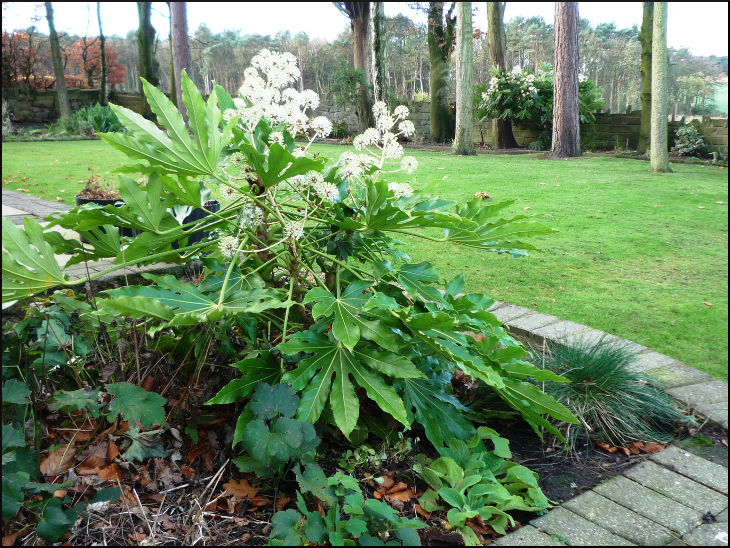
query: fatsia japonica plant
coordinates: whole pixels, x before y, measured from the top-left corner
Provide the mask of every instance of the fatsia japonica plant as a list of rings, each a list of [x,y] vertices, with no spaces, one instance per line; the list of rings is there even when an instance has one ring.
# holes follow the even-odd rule
[[[538,431],[543,427],[559,435],[547,418],[573,422],[570,412],[526,379],[562,381],[561,377],[525,362],[526,350],[506,333],[488,309],[494,301],[482,294],[462,293],[465,279],[461,275],[443,286],[441,278],[430,263],[413,263],[398,246],[397,238],[409,234],[448,248],[456,245],[517,256],[535,248],[522,238],[548,234],[553,230],[523,216],[499,217],[512,202],[487,203],[479,199],[457,203],[415,193],[409,184],[388,182],[389,172],[416,170],[416,160],[404,156],[398,139],[415,131],[406,106],[390,111],[382,101],[374,106],[376,125],[354,139],[354,148],[331,160],[310,152],[310,145],[332,129],[329,119],[307,115],[320,101],[314,92],[288,88],[299,76],[294,56],[263,51],[255,56],[235,99],[217,84],[206,102],[185,73],[181,83],[188,124],[164,94],[143,79],[144,94],[161,127],[124,107],[111,106],[128,133],[102,133],[100,138],[135,161],[118,171],[147,176],[144,187],[129,175],[119,176],[124,207],[85,205],[52,217],[52,223],[82,233],[86,243],[68,239],[26,218],[24,230],[3,220],[3,302],[18,300],[55,288],[82,284],[68,279],[53,255],[70,254],[67,265],[104,258],[113,259],[113,267],[90,278],[131,265],[186,262],[199,257],[205,266],[203,279],[188,281],[169,275],[143,274],[150,283],[107,290],[93,314],[137,319],[151,335],[162,332],[173,335],[198,325],[246,325],[239,361],[230,364],[242,373],[207,403],[230,403],[251,395],[259,383],[289,383],[300,397],[295,419],[306,422],[328,421],[348,438],[379,410],[407,429],[418,422],[436,447],[451,438],[470,439],[476,431],[463,412],[468,409],[451,393],[450,379],[457,368],[488,385]],[[218,189],[224,205],[204,219],[184,222],[188,212],[205,204],[210,186]],[[212,232],[204,241],[188,243],[188,234],[199,231]],[[118,226],[139,231],[134,239],[119,236]],[[243,415],[236,429],[244,431],[247,420]]]

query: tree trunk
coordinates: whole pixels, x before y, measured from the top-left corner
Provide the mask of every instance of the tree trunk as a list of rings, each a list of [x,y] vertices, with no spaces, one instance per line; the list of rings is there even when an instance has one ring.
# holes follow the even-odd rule
[[[453,120],[448,106],[449,84],[449,72],[448,59],[453,47],[453,35],[455,20],[451,15],[451,8],[446,17],[446,24],[443,23],[443,2],[429,2],[428,21],[428,42],[430,66],[430,81],[429,85],[431,118],[431,139],[436,142],[446,142],[453,138],[454,134]]]
[[[172,21],[172,9],[171,2],[167,2],[169,13],[170,22],[168,43],[170,56],[170,65],[169,94],[171,101],[175,104],[176,108],[178,106],[177,95],[175,84],[175,77],[174,60],[172,30],[173,26]]]
[[[370,77],[368,63],[368,49],[370,6],[370,2],[350,2],[351,7],[350,20],[353,36],[354,60],[354,68],[363,72],[365,85],[358,84],[358,107],[357,111],[359,127],[361,132],[373,125],[372,107],[369,94]]]
[[[474,144],[473,104],[473,45],[472,2],[457,2],[456,39],[456,125],[453,149],[454,153],[460,155],[476,155]]]
[[[62,118],[70,116],[71,110],[65,83],[65,79],[59,44],[58,36],[55,29],[52,4],[51,2],[45,2],[46,14],[49,27],[49,34],[56,85],[60,116]]]
[[[555,31],[554,92],[552,145],[551,154],[552,158],[563,158],[580,156],[580,147],[578,97],[578,29],[579,19],[577,2],[555,2]]]
[[[384,2],[374,2],[372,7],[371,16],[371,27],[372,33],[371,48],[373,95],[375,101],[384,101],[388,103],[387,76],[386,42],[385,27]]]
[[[100,2],[97,2],[97,16],[99,28],[100,49],[101,61],[101,71],[100,94],[99,103],[105,107],[108,103],[107,76],[106,54],[105,45],[105,38],[103,32],[100,11]]]
[[[187,119],[186,108],[182,100],[181,74],[184,69],[188,75],[192,80],[193,76],[192,61],[189,42],[185,2],[170,2],[171,10],[172,42],[174,73],[174,78],[171,78],[171,82],[174,80],[177,101],[176,104],[187,124]]]
[[[137,39],[139,51],[139,77],[145,79],[154,86],[159,86],[159,66],[154,55],[155,31],[151,23],[151,2],[137,2],[139,22],[139,28],[137,34]],[[153,114],[144,96],[142,99],[142,115],[147,118],[151,119]]]
[[[667,2],[657,2],[654,7],[652,47],[652,97],[651,120],[651,151],[650,155],[651,171],[656,172],[667,172],[671,171],[668,160],[668,141],[667,126],[668,104],[667,75],[668,69],[666,41],[667,37]]]
[[[643,2],[643,16],[641,30],[638,38],[641,44],[641,62],[640,66],[641,84],[641,121],[640,132],[637,150],[640,154],[645,154],[649,150],[651,126],[651,83],[652,61],[652,43],[654,2]]]
[[[506,72],[505,53],[506,38],[503,20],[505,6],[505,2],[487,2],[488,30],[488,37],[490,60],[491,65],[500,68],[502,72]],[[511,121],[509,120],[497,119],[492,121],[496,145],[498,149],[517,148],[518,146],[513,131]]]

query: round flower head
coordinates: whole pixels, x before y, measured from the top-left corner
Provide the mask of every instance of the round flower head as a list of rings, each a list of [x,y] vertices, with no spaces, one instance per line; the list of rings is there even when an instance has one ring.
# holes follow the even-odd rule
[[[323,181],[317,184],[313,187],[317,195],[325,201],[330,202],[335,202],[339,197],[339,191],[337,187],[332,183]]]
[[[395,140],[390,140],[383,145],[383,156],[387,159],[394,159],[396,160],[402,157],[403,153],[403,147]]]
[[[323,116],[319,116],[313,119],[310,125],[311,129],[315,132],[316,137],[325,137],[329,135],[332,131],[333,127],[332,122],[327,118]]]
[[[324,181],[323,176],[318,172],[313,170],[308,172],[303,176],[304,184],[314,187],[318,185]]]
[[[242,229],[254,230],[262,224],[264,213],[262,209],[252,203],[246,203],[239,214],[239,224]]]
[[[311,90],[303,90],[300,95],[299,98],[303,109],[308,110],[312,110],[317,108],[320,103],[320,99],[318,95],[315,91]]]
[[[221,185],[220,192],[222,197],[224,201],[232,201],[241,196],[240,192],[234,188],[226,185]]]
[[[291,240],[295,241],[299,239],[303,236],[304,232],[304,223],[301,221],[292,221],[284,225],[283,230],[285,237]]]
[[[407,106],[403,105],[399,105],[394,109],[393,113],[396,118],[406,119],[409,115],[409,110]]]
[[[413,173],[417,169],[418,165],[417,161],[414,157],[410,156],[405,156],[401,162],[401,169],[405,171],[409,174]]]
[[[413,122],[409,120],[403,120],[398,126],[400,133],[407,137],[414,135],[415,131],[415,127]]]
[[[373,106],[372,110],[375,117],[378,118],[382,116],[387,116],[389,112],[387,105],[384,101],[377,101]]]
[[[404,196],[409,197],[413,195],[413,190],[411,186],[407,183],[389,183],[388,186],[389,191],[393,192],[396,199],[398,199]]]
[[[284,141],[284,137],[282,132],[272,132],[269,136],[269,143],[272,144],[276,142],[282,146],[284,146],[285,142]]]
[[[231,236],[225,236],[219,239],[218,247],[221,254],[225,259],[232,260],[237,251],[240,243],[237,237]]]
[[[386,132],[390,130],[393,126],[395,122],[391,115],[386,114],[381,116],[377,117],[376,122],[376,129],[382,132]]]
[[[305,157],[305,152],[302,147],[297,147],[290,153],[296,158]]]

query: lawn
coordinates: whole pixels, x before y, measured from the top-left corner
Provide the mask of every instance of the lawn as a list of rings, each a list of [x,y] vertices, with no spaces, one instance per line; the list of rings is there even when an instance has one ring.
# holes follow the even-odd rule
[[[518,201],[507,211],[513,214],[543,214],[542,221],[559,230],[552,236],[534,241],[543,249],[519,260],[460,248],[444,248],[428,240],[406,239],[408,252],[415,261],[431,260],[446,280],[464,272],[468,290],[482,291],[499,299],[586,324],[648,346],[726,381],[728,376],[727,331],[727,199],[727,171],[715,166],[672,164],[672,174],[650,174],[647,162],[594,155],[568,161],[546,161],[539,155],[481,155],[474,157],[456,157],[445,151],[410,151],[420,162],[415,176],[392,175],[394,181],[410,181],[417,190],[462,202],[478,191],[487,192],[495,201],[514,198]],[[103,175],[124,161],[124,156],[99,141],[3,143],[3,189],[26,189],[33,195],[70,204],[90,166]],[[314,151],[333,158],[346,149],[336,145],[316,145]]]

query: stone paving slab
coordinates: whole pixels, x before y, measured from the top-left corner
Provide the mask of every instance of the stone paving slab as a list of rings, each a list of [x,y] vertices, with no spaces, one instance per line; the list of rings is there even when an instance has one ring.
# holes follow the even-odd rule
[[[511,533],[496,540],[493,544],[497,546],[564,546],[564,544],[556,541],[550,536],[542,532],[530,525],[526,525],[516,531]]]
[[[494,312],[496,309],[501,308],[505,306],[507,306],[508,303],[501,301],[495,301],[487,310],[490,312]]]
[[[728,530],[727,523],[714,523],[710,524],[704,524],[682,538],[683,542],[690,546],[728,546]]]
[[[702,513],[679,503],[657,492],[647,488],[623,476],[619,476],[610,479],[594,488],[595,492],[650,519],[679,534],[686,534],[702,522]]]
[[[726,508],[725,510],[716,516],[717,523],[718,522],[722,522],[727,523],[728,521],[728,509]]]
[[[647,545],[654,546],[666,544],[677,537],[672,531],[592,491],[588,491],[566,502],[562,506],[587,519],[618,535],[639,545]]]
[[[494,311],[493,314],[503,323],[507,323],[527,314],[535,314],[535,311],[531,309],[510,304]]]
[[[601,527],[562,507],[558,507],[547,514],[531,522],[531,524],[546,533],[558,535],[564,539],[568,545],[601,546],[623,546],[636,545],[629,541],[612,533]]]
[[[609,334],[599,330],[591,328],[587,331],[577,333],[569,335],[562,339],[561,342],[567,345],[590,345],[602,343],[614,343],[621,340],[617,336]]]
[[[728,401],[728,388],[727,383],[717,380],[669,389],[667,391],[670,395],[692,407],[704,404],[710,404]]]
[[[538,313],[536,314],[523,316],[510,322],[509,327],[509,331],[517,331],[523,334],[528,335],[532,332],[540,328],[561,321],[557,317],[545,314]]]
[[[648,380],[661,389],[666,389],[707,382],[715,380],[712,376],[699,370],[677,362],[676,364],[652,369],[645,371]]]
[[[688,478],[650,461],[645,461],[632,467],[625,472],[625,476],[684,505],[699,511],[703,514],[707,513],[718,514],[728,506],[728,497]]]
[[[728,495],[728,470],[719,464],[713,463],[674,446],[671,446],[663,451],[652,455],[651,460],[660,464],[676,472],[723,493]]]
[[[544,327],[533,330],[533,334],[543,338],[555,341],[573,334],[582,332],[591,329],[587,326],[566,320],[562,320],[558,322]]]
[[[643,373],[649,370],[662,367],[674,365],[680,363],[675,359],[657,352],[651,351],[637,356],[628,367],[632,372]]]
[[[28,213],[24,211],[8,205],[4,203],[2,205],[2,216],[5,217],[19,215],[27,215]]]
[[[695,410],[699,413],[716,422],[727,430],[728,428],[728,402],[717,402],[719,403],[707,404],[703,404],[695,406]]]

